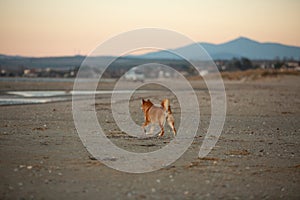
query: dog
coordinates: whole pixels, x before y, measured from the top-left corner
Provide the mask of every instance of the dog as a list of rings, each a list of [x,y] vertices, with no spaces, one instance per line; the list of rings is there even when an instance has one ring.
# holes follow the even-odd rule
[[[142,104],[141,109],[143,110],[144,114],[145,121],[143,125],[142,124],[142,128],[146,134],[146,132],[145,127],[151,123],[152,124],[158,123],[160,127],[161,131],[159,135],[160,137],[164,135],[164,125],[167,119],[168,124],[172,130],[174,134],[175,137],[176,135],[176,130],[174,124],[175,120],[174,119],[168,99],[164,99],[161,103],[161,106],[157,106],[152,103],[149,99],[147,101],[143,99],[142,100]]]

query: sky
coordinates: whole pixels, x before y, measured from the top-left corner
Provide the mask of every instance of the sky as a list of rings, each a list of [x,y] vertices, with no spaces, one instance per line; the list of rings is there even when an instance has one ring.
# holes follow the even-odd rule
[[[47,56],[87,55],[102,42],[117,34],[139,28],[150,27],[169,29],[182,33],[197,42],[223,43],[241,36],[247,37],[262,42],[274,42],[296,46],[300,46],[300,0],[183,0],[150,0],[88,0],[84,1],[70,0],[0,0],[0,54],[30,56],[40,57]]]

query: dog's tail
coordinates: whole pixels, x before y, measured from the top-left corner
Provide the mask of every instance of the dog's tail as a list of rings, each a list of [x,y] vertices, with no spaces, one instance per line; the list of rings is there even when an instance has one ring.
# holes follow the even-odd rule
[[[167,111],[168,110],[170,106],[169,101],[169,99],[164,99],[161,103],[161,105],[164,111]]]
[[[161,105],[164,110],[165,111],[169,114],[172,114],[171,108],[170,104],[169,99],[164,99],[161,103]]]

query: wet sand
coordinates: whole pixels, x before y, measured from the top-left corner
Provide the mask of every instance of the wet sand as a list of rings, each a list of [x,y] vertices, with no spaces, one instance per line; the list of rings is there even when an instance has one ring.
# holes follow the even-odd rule
[[[225,125],[217,144],[207,157],[200,160],[197,156],[208,126],[210,117],[210,99],[203,83],[194,81],[201,111],[201,124],[193,143],[181,158],[169,166],[154,172],[142,174],[130,174],[117,171],[106,166],[92,157],[86,150],[80,140],[75,128],[72,113],[72,106],[70,101],[35,105],[0,106],[0,173],[1,177],[0,186],[0,199],[279,199],[300,199],[300,193],[300,93],[300,76],[283,76],[275,78],[267,78],[259,80],[243,82],[239,81],[225,81],[227,100],[227,115]],[[168,128],[163,138],[137,139],[130,137],[118,129],[112,118],[109,105],[110,96],[98,96],[96,103],[96,108],[99,121],[107,135],[114,143],[123,148],[135,152],[147,152],[161,148],[173,138],[172,134]],[[56,89],[71,90],[73,84],[35,83],[9,83],[1,82],[0,91],[15,90],[33,90]],[[149,95],[139,94],[130,103],[132,117],[139,125],[144,121],[139,105],[140,97],[149,97]],[[155,101],[160,100],[165,93],[159,90],[150,97]],[[174,103],[174,116],[178,120],[180,108]],[[175,97],[170,96],[172,102],[176,101]]]

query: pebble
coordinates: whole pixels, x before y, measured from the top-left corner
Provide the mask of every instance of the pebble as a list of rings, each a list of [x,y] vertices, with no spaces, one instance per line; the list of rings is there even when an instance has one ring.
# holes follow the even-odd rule
[[[184,194],[184,195],[188,195],[189,193],[189,191],[185,191]]]
[[[160,179],[157,179],[156,182],[159,183],[160,183]]]
[[[132,195],[129,191],[127,194],[127,197],[131,197]]]
[[[84,190],[81,192],[86,193],[89,191],[87,189],[82,189]]]
[[[29,165],[28,167],[27,165],[27,169],[29,169],[29,170],[33,168],[33,167]]]

